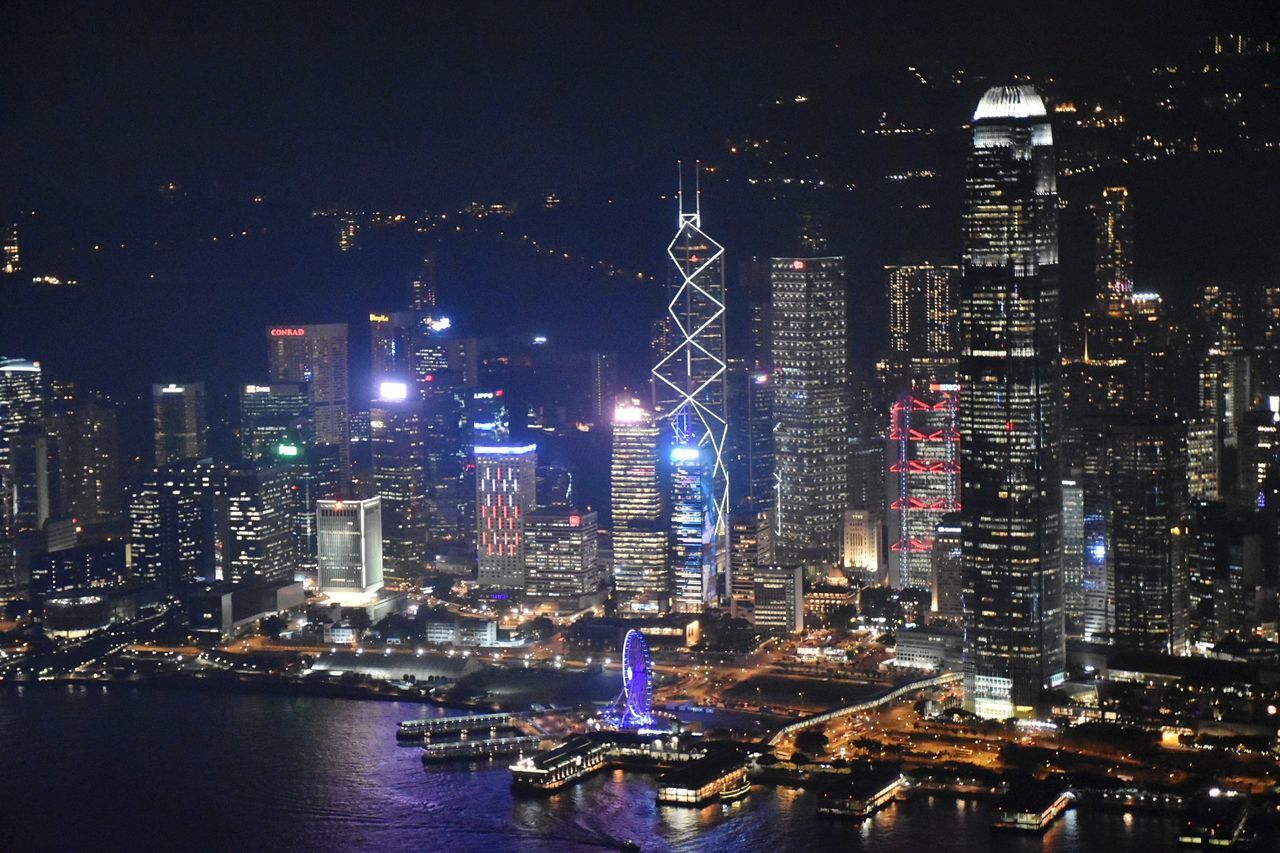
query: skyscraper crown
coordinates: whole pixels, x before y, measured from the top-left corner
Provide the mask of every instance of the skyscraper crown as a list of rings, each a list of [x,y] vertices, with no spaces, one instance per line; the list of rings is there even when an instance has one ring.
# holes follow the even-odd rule
[[[1009,86],[998,86],[988,89],[980,101],[973,116],[974,121],[997,119],[1016,119],[1045,116],[1047,112],[1043,100],[1029,83]]]

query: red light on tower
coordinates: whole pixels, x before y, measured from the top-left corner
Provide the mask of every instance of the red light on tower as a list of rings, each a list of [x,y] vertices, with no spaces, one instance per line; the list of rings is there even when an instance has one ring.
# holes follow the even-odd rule
[[[805,270],[805,261],[797,259],[792,262],[792,268],[795,270]]]
[[[581,515],[569,515],[569,522],[570,526],[575,527],[579,527],[581,524]]]

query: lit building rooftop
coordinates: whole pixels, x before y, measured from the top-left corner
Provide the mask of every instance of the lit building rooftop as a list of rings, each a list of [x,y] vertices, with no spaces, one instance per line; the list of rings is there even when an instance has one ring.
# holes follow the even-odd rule
[[[997,119],[1018,119],[1047,116],[1047,111],[1043,101],[1030,83],[1013,86],[1000,86],[989,88],[980,101],[973,116],[974,121]]]

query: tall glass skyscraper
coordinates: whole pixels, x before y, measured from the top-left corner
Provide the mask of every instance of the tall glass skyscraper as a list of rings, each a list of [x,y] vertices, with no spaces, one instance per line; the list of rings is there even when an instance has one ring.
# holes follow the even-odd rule
[[[23,427],[39,425],[43,414],[43,389],[40,362],[21,359],[0,358],[0,468],[7,466],[10,460],[9,451],[11,438]]]
[[[894,394],[889,423],[890,452],[887,502],[891,549],[891,582],[901,587],[929,588],[933,582],[933,536],[944,515],[960,509],[960,475],[956,362],[957,292],[958,266],[930,263],[913,263],[886,267],[890,337],[889,390]]]
[[[275,455],[279,446],[285,445],[314,443],[314,423],[311,413],[310,392],[305,382],[277,382],[268,385],[253,383],[240,386],[240,419],[241,459],[252,460]]]
[[[649,614],[665,609],[668,596],[667,557],[667,533],[662,524],[662,497],[659,484],[658,463],[658,444],[659,428],[652,413],[635,398],[619,396],[614,410],[611,467],[611,490],[613,569],[619,611],[626,615]]]
[[[993,87],[983,96],[973,116],[973,138],[965,184],[964,257],[960,304],[961,468],[963,473],[962,548],[965,575],[966,701],[979,716],[1000,717],[1031,713],[1043,688],[1059,684],[1065,678],[1065,640],[1061,567],[1060,374],[1057,199],[1053,140],[1044,102],[1030,85]]]
[[[362,500],[319,500],[316,505],[318,552],[318,589],[335,601],[365,602],[383,586],[383,573],[380,499],[375,497]]]
[[[1095,219],[1096,243],[1095,277],[1098,301],[1107,306],[1108,313],[1117,315],[1124,311],[1134,288],[1133,233],[1133,217],[1127,188],[1122,186],[1104,188]]]
[[[291,512],[294,499],[291,489],[290,472],[283,467],[247,465],[228,470],[226,479],[227,530],[224,560],[224,578],[236,583],[293,581],[297,566],[297,553]]]
[[[849,408],[847,292],[844,258],[838,257],[773,258],[772,265],[773,320],[772,335],[774,460],[777,489],[777,559],[789,563],[808,560],[838,561],[841,553],[844,513],[849,501],[847,453]]]
[[[268,370],[272,381],[307,382],[311,398],[316,443],[338,447],[343,486],[350,480],[350,426],[347,324],[341,323],[300,326],[274,326],[267,329],[269,359]]]
[[[413,311],[392,312],[373,312],[369,314],[372,374],[376,390],[378,382],[386,379],[401,380],[411,376],[413,372],[414,339],[417,328],[417,318]]]
[[[1185,432],[1179,421],[1137,418],[1110,426],[1107,444],[1108,469],[1111,473],[1109,501],[1110,527],[1113,539],[1115,594],[1115,644],[1137,650],[1169,654],[1186,654],[1188,639],[1188,572],[1187,561],[1189,514],[1187,495]]]
[[[895,384],[901,388],[927,389],[930,384],[954,381],[956,365],[957,283],[960,269],[952,264],[915,263],[885,266],[889,300],[890,366]]]
[[[43,388],[40,363],[21,359],[0,358],[0,589],[7,589],[15,583],[15,563],[14,537],[18,526],[18,495],[21,490],[17,478],[14,463],[14,450],[19,441],[20,433],[40,427],[43,417]]]
[[[424,434],[423,401],[411,392],[406,381],[382,381],[379,397],[371,402],[370,421],[374,488],[381,499],[384,573],[397,580],[410,580],[425,567],[427,536],[427,471]]]
[[[477,580],[480,584],[518,589],[525,587],[525,516],[536,507],[537,445],[500,445],[475,445],[478,570]]]
[[[542,508],[530,513],[526,520],[526,592],[530,597],[554,604],[558,610],[569,612],[581,609],[588,597],[597,592],[601,581],[598,554],[597,512],[582,512],[573,507]]]
[[[679,229],[666,250],[671,261],[668,310],[670,335],[660,358],[652,370],[656,404],[671,426],[673,445],[705,447],[712,484],[702,556],[712,577],[727,572],[728,550],[728,505],[726,381],[724,248],[701,229],[700,202],[691,213],[684,210],[683,192],[680,193]]]
[[[701,448],[686,445],[673,447],[670,453],[671,470],[670,487],[670,561],[672,601],[673,609],[684,612],[700,612],[715,595],[714,565],[704,560],[704,543],[708,534],[710,480],[704,452]]]
[[[203,382],[181,384],[152,384],[155,445],[155,464],[157,468],[187,459],[197,459],[206,455],[207,446],[206,396]]]

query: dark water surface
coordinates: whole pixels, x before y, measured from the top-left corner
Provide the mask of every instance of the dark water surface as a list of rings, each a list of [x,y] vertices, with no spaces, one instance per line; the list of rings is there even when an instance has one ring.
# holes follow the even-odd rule
[[[685,850],[746,851],[829,850],[863,851],[1070,851],[1078,853],[1174,850],[1177,821],[1169,817],[1113,812],[1069,812],[1043,836],[992,835],[987,804],[939,797],[892,804],[865,823],[815,817],[816,795],[798,789],[757,787],[747,799],[730,807],[678,808],[656,805],[654,776],[619,771],[601,774],[550,797],[512,794],[505,760],[471,766],[443,765],[424,771],[417,749],[396,745],[395,722],[439,710],[401,703],[94,686],[39,685],[0,691],[0,850],[197,850],[556,851],[600,850],[633,839],[647,851]]]

